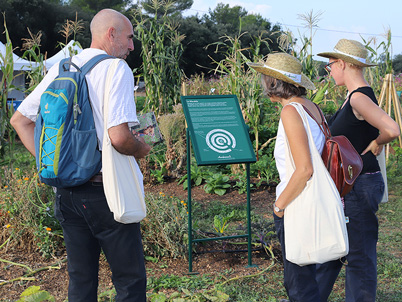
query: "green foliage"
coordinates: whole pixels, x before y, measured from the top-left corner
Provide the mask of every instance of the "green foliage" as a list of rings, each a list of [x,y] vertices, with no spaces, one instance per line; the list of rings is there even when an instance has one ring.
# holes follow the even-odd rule
[[[56,301],[54,297],[44,290],[40,290],[40,286],[30,286],[21,294],[20,299],[15,302],[33,302],[52,301]]]
[[[165,158],[165,166],[168,172],[168,174],[174,177],[177,177],[181,175],[185,165],[187,157],[186,148],[186,136],[185,119],[181,104],[173,106],[174,112],[160,116],[159,121],[159,127],[164,139],[164,144],[166,145]]]
[[[22,40],[28,36],[27,28],[35,35],[42,33],[41,47],[43,51],[43,54],[47,53],[47,58],[51,57],[59,51],[55,46],[55,41],[59,41],[61,37],[60,32],[65,20],[74,20],[77,12],[78,19],[82,19],[86,30],[76,36],[76,39],[85,47],[90,46],[90,40],[89,23],[93,15],[71,6],[66,3],[68,1],[54,0],[50,1],[46,0],[34,0],[30,1],[20,0],[9,0],[5,1],[0,1],[0,11],[5,12],[8,24],[12,24],[9,30],[12,43],[15,47],[14,52],[21,57],[25,49],[22,46]],[[4,27],[0,25],[0,32],[4,33]],[[4,37],[0,36],[1,41],[4,42]],[[111,7],[108,3],[105,7]],[[39,16],[47,16],[45,17],[37,17]]]
[[[122,11],[132,2],[129,0],[95,0],[97,1],[91,0],[69,0],[69,4],[73,7],[79,8],[79,9],[91,14],[95,14],[102,9],[107,8],[108,8],[114,9],[118,11]]]
[[[398,74],[402,73],[402,54],[398,54],[394,56],[392,64],[393,62],[393,68],[395,73]],[[400,90],[402,89],[397,89]]]
[[[7,102],[8,94],[15,88],[12,84],[14,77],[13,47],[11,42],[6,24],[5,17],[4,18],[4,24],[6,39],[6,45],[5,43],[6,50],[6,54],[0,54],[0,64],[1,68],[2,76],[0,84],[0,116],[0,158],[3,158],[6,151],[6,146],[8,147],[7,150],[10,155],[10,159],[9,164],[11,165],[14,152],[15,139],[16,135],[10,123],[10,119],[13,113],[13,106],[9,109]]]
[[[148,279],[147,286],[147,290],[151,290],[151,289],[155,292],[162,289],[169,289],[174,288],[178,290],[185,289],[190,289],[195,290],[204,289],[214,284],[214,280],[207,275],[201,276],[183,276],[167,275],[163,275],[157,278],[153,277]]]
[[[167,170],[164,165],[165,160],[164,155],[162,152],[157,151],[150,154],[149,153],[150,161],[151,166],[153,161],[154,165],[154,167],[150,170],[150,174],[153,181],[161,184],[165,182],[165,177],[167,174]]]
[[[194,158],[191,163],[191,185],[194,186],[198,186],[202,184],[207,178],[210,173],[209,172],[206,166],[198,166],[195,161]],[[179,184],[183,183],[183,189],[187,191],[188,185],[188,175],[187,173],[181,177],[178,182]]]
[[[270,149],[272,150],[272,153],[265,154],[261,155],[260,156],[259,160],[251,166],[251,171],[255,173],[256,173],[257,170],[260,174],[260,182],[264,181],[269,184],[270,183],[275,182],[273,183],[278,183],[279,177],[276,167],[276,163],[273,156],[273,145]]]
[[[211,175],[206,179],[206,183],[204,186],[204,190],[209,194],[215,194],[220,195],[220,196],[225,194],[228,188],[230,188],[230,184],[227,182],[230,180],[229,176],[225,175],[224,176],[221,172],[219,173],[215,173]]]
[[[245,170],[243,173],[238,175],[238,180],[236,180],[236,182],[234,186],[238,188],[238,193],[241,194],[247,193],[247,174]],[[255,185],[250,182],[250,189]]]
[[[150,194],[146,195],[147,217],[142,221],[141,226],[142,230],[144,251],[147,256],[151,256],[156,258],[163,257],[170,257],[174,258],[186,256],[188,238],[187,229],[187,205],[184,201],[172,196],[166,196],[162,191],[157,196]]]
[[[228,226],[229,221],[232,219],[235,214],[235,211],[233,211],[228,215],[218,215],[214,216],[214,228],[216,231],[222,235],[224,233]]]
[[[161,184],[165,182],[165,177],[167,173],[167,171],[165,167],[161,167],[160,169],[150,170],[150,172],[152,179],[154,179],[155,182]]]
[[[1,214],[0,217],[0,224],[7,226],[7,232],[2,235],[12,238],[11,245],[21,245],[30,244],[31,239],[35,243],[44,257],[51,257],[57,250],[61,242],[61,229],[53,214],[54,194],[52,188],[39,182],[38,177],[34,169],[26,171],[17,168],[13,171],[3,167],[4,175],[7,175],[6,183],[1,184],[0,197],[1,202],[0,207]]]
[[[156,13],[154,18],[150,18],[144,15],[140,6],[133,13],[133,20],[135,24],[135,31],[136,37],[141,43],[141,50],[142,62],[141,73],[146,84],[145,88],[147,97],[147,101],[143,111],[154,111],[157,116],[170,112],[175,104],[179,104],[180,91],[182,74],[179,65],[183,51],[181,42],[184,38],[177,31],[177,25],[168,17],[167,12],[172,3],[168,2],[153,1],[152,4],[155,11],[161,10],[165,12],[161,17]]]

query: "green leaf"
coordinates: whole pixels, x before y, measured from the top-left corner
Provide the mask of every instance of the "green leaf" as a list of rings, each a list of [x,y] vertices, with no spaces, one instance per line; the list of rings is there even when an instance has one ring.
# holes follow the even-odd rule
[[[157,294],[153,294],[150,298],[150,301],[153,302],[163,302],[167,301],[167,298],[165,294],[161,293],[155,293]]]
[[[202,177],[198,177],[195,182],[196,187],[197,186],[201,185],[203,178]]]
[[[226,189],[215,189],[215,193],[220,196],[224,195],[226,193]]]

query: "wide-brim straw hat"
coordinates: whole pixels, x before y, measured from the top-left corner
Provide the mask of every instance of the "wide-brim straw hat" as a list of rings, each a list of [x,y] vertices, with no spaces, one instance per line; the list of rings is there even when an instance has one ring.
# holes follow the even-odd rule
[[[323,52],[316,55],[327,58],[340,59],[346,62],[351,63],[357,66],[362,67],[367,67],[376,66],[377,64],[370,63],[367,58],[368,52],[364,45],[357,41],[345,39],[341,39],[335,46],[333,52]]]
[[[309,78],[302,73],[302,64],[298,60],[298,59],[286,53],[274,53],[268,55],[265,63],[257,63],[247,62],[248,66],[261,73],[294,85],[299,87],[303,87],[310,90],[314,90],[315,86]]]

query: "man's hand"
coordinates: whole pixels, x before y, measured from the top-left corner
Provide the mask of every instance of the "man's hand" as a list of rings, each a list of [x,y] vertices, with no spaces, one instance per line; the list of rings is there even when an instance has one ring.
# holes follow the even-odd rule
[[[151,146],[145,143],[144,139],[138,136],[134,136],[129,129],[127,123],[125,123],[108,129],[108,133],[112,144],[115,149],[119,152],[126,155],[131,155],[138,159],[145,157],[151,150]]]

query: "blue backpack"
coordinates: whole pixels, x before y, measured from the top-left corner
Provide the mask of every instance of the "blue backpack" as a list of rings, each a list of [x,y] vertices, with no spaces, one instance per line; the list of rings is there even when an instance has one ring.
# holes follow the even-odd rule
[[[60,61],[59,74],[50,84],[41,97],[39,110],[34,132],[36,162],[40,180],[44,183],[52,186],[61,188],[77,186],[86,182],[94,175],[100,171],[102,162],[98,144],[92,109],[90,102],[87,84],[85,76],[96,64],[105,59],[113,57],[107,55],[97,55],[79,69],[69,58]],[[72,65],[77,71],[69,71]]]

